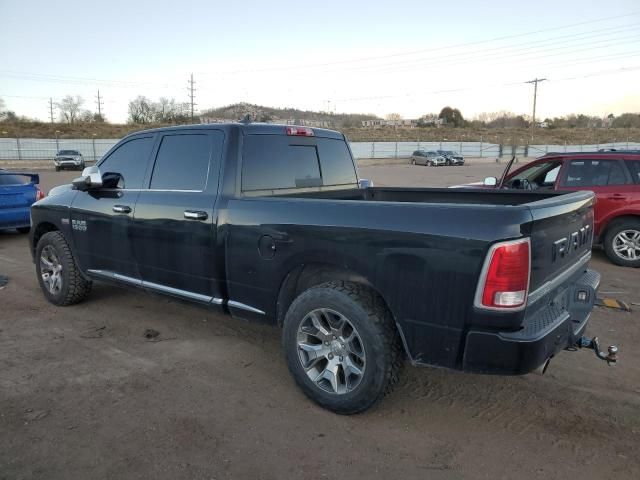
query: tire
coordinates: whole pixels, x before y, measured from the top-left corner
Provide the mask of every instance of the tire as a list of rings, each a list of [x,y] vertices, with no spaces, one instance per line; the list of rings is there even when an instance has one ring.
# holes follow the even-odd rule
[[[450,160],[446,160],[445,162],[445,166],[451,166],[452,164]]]
[[[294,300],[285,317],[283,332],[283,346],[288,366],[293,378],[306,396],[321,406],[336,413],[348,415],[363,412],[379,401],[385,394],[390,393],[399,376],[403,363],[403,351],[400,339],[391,315],[381,298],[369,288],[354,283],[341,281],[326,283],[309,289]],[[328,329],[341,324],[341,317],[352,327],[351,334],[342,329]],[[319,361],[311,360],[307,350],[310,346],[316,354],[321,353]],[[312,324],[314,316],[328,334],[324,334]],[[329,371],[332,361],[335,368],[328,378],[319,378]],[[320,341],[316,335],[320,336],[330,341]]]
[[[20,227],[16,229],[19,233],[24,234],[26,234],[30,232],[31,227]]]
[[[92,282],[85,279],[78,268],[69,246],[61,232],[53,231],[43,235],[38,242],[36,249],[36,270],[40,286],[47,300],[52,303],[59,306],[66,306],[78,303],[85,299],[91,291]]]
[[[58,166],[56,166],[55,169],[56,172],[59,172],[60,171],[60,167]]]
[[[416,165],[416,160],[414,159],[412,159],[411,162],[412,165]]]
[[[636,268],[640,267],[640,220],[632,219],[617,222],[608,228],[604,238],[604,249],[607,256],[613,263],[617,265]]]

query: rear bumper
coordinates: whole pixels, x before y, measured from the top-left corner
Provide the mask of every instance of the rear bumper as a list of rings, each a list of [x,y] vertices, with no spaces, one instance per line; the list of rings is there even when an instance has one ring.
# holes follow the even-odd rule
[[[30,211],[29,207],[19,207],[21,208],[0,209],[0,230],[19,228],[30,226]]]
[[[584,334],[595,299],[600,280],[600,274],[592,270],[587,270],[551,296],[540,299],[532,306],[528,306],[522,329],[515,332],[493,332],[472,329],[467,335],[463,360],[463,370],[481,373],[510,374],[525,374],[534,370],[560,351],[575,344],[578,339]],[[588,298],[584,301],[578,301],[578,292],[586,292]]]

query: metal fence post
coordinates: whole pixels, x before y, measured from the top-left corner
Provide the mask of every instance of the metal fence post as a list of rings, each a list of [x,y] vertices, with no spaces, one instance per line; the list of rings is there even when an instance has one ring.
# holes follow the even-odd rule
[[[16,137],[16,141],[17,149],[18,160],[21,160],[21,152],[19,139],[20,138]]]
[[[371,158],[375,158],[375,142],[372,142]]]
[[[398,156],[398,143],[396,140],[395,145],[395,157],[397,160]]]
[[[567,143],[565,139],[564,144],[564,151],[566,154],[567,150]]]
[[[483,138],[481,134],[480,139],[480,158],[484,157],[483,156]]]
[[[93,158],[94,164],[96,161],[96,157],[95,142],[95,138],[92,138],[92,144],[93,154]]]

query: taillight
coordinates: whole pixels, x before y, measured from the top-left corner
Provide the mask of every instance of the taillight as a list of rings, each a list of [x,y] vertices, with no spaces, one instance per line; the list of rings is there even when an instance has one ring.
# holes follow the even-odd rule
[[[292,136],[314,136],[314,133],[312,129],[307,127],[295,127],[291,126],[293,127],[286,127],[286,134]]]
[[[498,309],[518,309],[525,305],[528,293],[530,274],[530,239],[519,240],[499,243],[492,246],[487,256],[476,296],[476,306],[481,308]]]
[[[36,202],[45,198],[45,194],[44,193],[40,188],[36,187]]]

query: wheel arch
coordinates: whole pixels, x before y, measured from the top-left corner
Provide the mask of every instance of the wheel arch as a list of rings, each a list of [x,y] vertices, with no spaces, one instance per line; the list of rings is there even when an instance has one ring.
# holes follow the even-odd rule
[[[39,241],[41,237],[45,234],[49,232],[56,231],[62,231],[59,227],[53,223],[48,221],[44,221],[39,223],[33,230],[33,239],[31,249],[32,247],[32,254],[35,258],[35,252]]]
[[[292,302],[302,293],[312,287],[325,283],[333,281],[346,281],[363,285],[375,292],[383,301],[386,307],[393,317],[393,313],[383,294],[363,275],[356,271],[348,268],[329,263],[317,262],[300,264],[290,269],[281,282],[277,297],[275,310],[276,314],[276,322],[281,327],[287,311]]]
[[[602,226],[597,239],[597,243],[603,243],[607,234],[609,230],[617,225],[625,222],[626,221],[640,221],[640,214],[626,213],[622,213],[607,219],[603,226]]]

